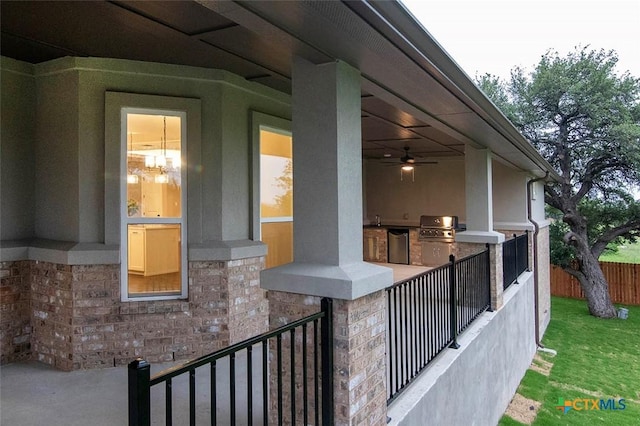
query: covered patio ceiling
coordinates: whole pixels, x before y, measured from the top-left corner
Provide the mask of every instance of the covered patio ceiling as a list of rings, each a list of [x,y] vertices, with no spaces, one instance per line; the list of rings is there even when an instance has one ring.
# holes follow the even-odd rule
[[[500,161],[541,176],[551,167],[491,103],[399,2],[329,1],[302,2],[280,1],[7,1],[0,2],[2,55],[34,64],[66,56],[115,58],[224,69],[257,83],[288,93],[291,89],[292,58],[298,54],[316,65],[340,59],[360,69],[362,76],[362,129],[364,158],[381,159],[386,153],[399,159],[407,146],[416,158],[463,156],[466,144],[488,147]]]

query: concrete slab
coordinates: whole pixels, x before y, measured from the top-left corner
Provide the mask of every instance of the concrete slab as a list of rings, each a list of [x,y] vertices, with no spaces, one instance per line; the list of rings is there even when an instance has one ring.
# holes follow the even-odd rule
[[[127,367],[64,372],[35,361],[5,365],[0,368],[0,426],[107,426],[128,424],[128,377]],[[196,371],[196,424],[211,424],[210,393],[210,370],[207,365]],[[172,386],[174,425],[188,425],[188,377],[174,378]],[[218,406],[218,424],[229,424],[229,370],[227,361],[219,361],[217,366]],[[246,355],[238,355],[236,365],[237,424],[247,424],[246,391]],[[261,350],[254,350],[254,379],[253,402],[254,424],[262,425],[262,390],[258,386],[262,381]],[[151,394],[152,424],[164,425],[164,402],[165,396],[164,385],[153,386]],[[151,376],[178,363],[151,364]]]

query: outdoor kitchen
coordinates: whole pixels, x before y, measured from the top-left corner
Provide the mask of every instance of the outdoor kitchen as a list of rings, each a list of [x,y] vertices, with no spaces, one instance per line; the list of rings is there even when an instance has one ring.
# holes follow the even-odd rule
[[[410,175],[397,166],[389,166],[384,162],[373,160],[365,160],[365,215],[363,233],[364,261],[434,267],[448,262],[449,254],[456,254],[455,233],[464,230],[465,199],[464,180],[464,158],[448,158],[438,158],[437,162],[416,166]]]
[[[455,233],[465,228],[459,224],[457,216],[436,216],[422,215],[418,225],[414,226],[387,224],[383,223],[378,215],[376,223],[364,226],[364,260],[366,261],[396,264],[415,265],[435,267],[447,263],[451,254],[455,254]]]

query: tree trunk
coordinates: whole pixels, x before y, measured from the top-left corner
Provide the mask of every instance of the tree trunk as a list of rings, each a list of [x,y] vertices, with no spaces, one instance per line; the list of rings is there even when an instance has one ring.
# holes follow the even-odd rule
[[[580,265],[580,269],[579,273],[573,273],[578,279],[586,297],[590,314],[597,317],[604,318],[613,318],[617,316],[617,311],[612,302],[609,294],[608,285],[598,261],[589,250],[587,253],[579,253]]]

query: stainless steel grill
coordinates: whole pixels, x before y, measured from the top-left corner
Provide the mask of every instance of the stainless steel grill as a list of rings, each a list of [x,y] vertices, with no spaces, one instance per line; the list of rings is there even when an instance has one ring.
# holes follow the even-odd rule
[[[455,237],[455,233],[459,226],[457,216],[431,216],[423,215],[420,219],[419,241],[435,241],[451,243],[454,242]]]

